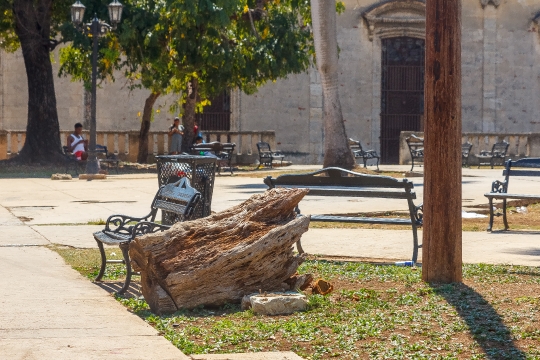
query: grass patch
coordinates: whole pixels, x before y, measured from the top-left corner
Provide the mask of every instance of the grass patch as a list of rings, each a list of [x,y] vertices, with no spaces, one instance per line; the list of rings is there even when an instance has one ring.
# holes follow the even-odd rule
[[[463,266],[464,284],[432,285],[422,282],[420,269],[337,261],[309,260],[299,268],[299,273],[311,273],[332,282],[336,290],[328,296],[308,295],[309,307],[307,311],[289,316],[258,316],[249,311],[241,311],[237,303],[214,308],[201,308],[180,311],[170,316],[156,316],[150,312],[147,304],[142,299],[117,297],[119,301],[154,327],[166,338],[186,354],[251,352],[256,351],[293,351],[307,359],[540,359],[540,268],[532,267],[477,264]],[[69,263],[88,277],[98,267],[99,257],[97,249],[85,250],[54,247]]]
[[[82,249],[56,245],[51,245],[49,247],[63,257],[67,264],[71,266],[84,276],[92,280],[98,275],[101,262],[100,254],[98,249]],[[126,275],[126,270],[124,264],[108,264],[103,280],[113,280],[124,279]],[[119,260],[124,259],[119,248],[104,248],[108,259],[115,259]]]
[[[99,218],[101,219],[92,220],[88,221],[86,225],[106,225],[106,220]]]

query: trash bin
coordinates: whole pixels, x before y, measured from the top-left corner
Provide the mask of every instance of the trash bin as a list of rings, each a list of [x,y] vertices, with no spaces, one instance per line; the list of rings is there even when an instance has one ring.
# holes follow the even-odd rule
[[[192,219],[205,217],[211,214],[211,203],[213,191],[216,168],[216,158],[204,156],[186,155],[164,155],[156,157],[157,161],[158,180],[159,186],[175,182],[184,177],[188,178],[192,186],[202,194],[201,199],[195,208]],[[170,225],[177,221],[166,213],[168,212],[163,212],[162,221],[163,224]]]

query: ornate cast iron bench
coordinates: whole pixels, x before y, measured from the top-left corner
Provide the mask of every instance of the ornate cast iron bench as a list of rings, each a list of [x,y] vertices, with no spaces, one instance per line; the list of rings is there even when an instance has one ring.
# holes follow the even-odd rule
[[[413,134],[409,137],[405,139],[408,146],[411,157],[411,170],[412,172],[415,164],[415,160],[424,163],[424,139],[417,136]]]
[[[188,179],[185,177],[174,183],[161,186],[158,191],[151,205],[151,210],[148,215],[141,217],[136,217],[124,215],[112,215],[107,220],[104,230],[97,232],[93,234],[101,254],[101,266],[100,271],[94,281],[100,281],[105,273],[107,263],[122,263],[126,265],[127,273],[124,285],[118,293],[123,294],[129,287],[132,274],[128,251],[131,240],[138,236],[168,229],[172,226],[154,223],[158,210],[166,211],[169,217],[172,213],[176,217],[173,222],[184,221],[190,219],[196,205],[200,199],[201,195],[198,191],[191,187]],[[107,260],[103,244],[119,246],[123,255],[124,260]]]
[[[508,193],[508,189],[510,176],[517,176],[540,177],[540,158],[525,158],[516,161],[508,160],[502,175],[506,177],[504,181],[497,180],[493,182],[491,192],[485,194],[489,201],[490,213],[489,225],[488,226],[487,231],[492,231],[494,216],[503,216],[503,220],[506,231],[509,229],[507,218],[507,199],[526,200],[536,200],[540,201],[540,195]],[[502,200],[502,214],[495,214],[493,206],[493,200],[495,199]]]
[[[349,144],[353,153],[354,157],[362,159],[365,169],[367,166],[367,161],[373,159],[377,160],[376,161],[377,170],[379,170],[379,164],[380,158],[376,151],[374,150],[363,150],[360,141],[349,139]]]
[[[462,144],[462,167],[468,167],[469,165],[469,158],[471,151],[473,145],[469,142],[464,143],[466,144]]]
[[[494,165],[496,161],[500,162],[500,165],[504,165],[507,154],[509,143],[505,141],[502,141],[494,144],[491,151],[485,150],[480,152],[481,153],[475,156],[479,159],[478,169],[482,165],[490,165],[493,170]]]
[[[278,151],[272,151],[270,145],[265,142],[257,142],[257,146],[259,157],[260,162],[258,168],[263,165],[269,165],[272,169],[274,160],[281,160],[281,166],[285,156]]]
[[[418,249],[422,247],[418,240],[417,229],[422,226],[423,220],[422,205],[416,207],[413,201],[416,197],[413,183],[406,179],[401,180],[390,177],[362,174],[349,171],[339,168],[327,168],[312,173],[288,175],[282,175],[274,179],[270,176],[264,179],[264,183],[271,189],[276,187],[299,188],[308,188],[310,196],[327,196],[402,199],[407,201],[410,218],[384,218],[328,215],[311,215],[311,220],[325,222],[336,222],[402,225],[411,227],[413,234],[413,248],[412,261],[416,263],[418,255]],[[299,241],[297,247],[299,252],[304,253]]]
[[[203,155],[207,152],[213,153],[216,157],[216,161],[218,166],[218,174],[220,174],[222,166],[227,166],[229,169],[232,176],[233,172],[233,169],[231,164],[232,158],[236,144],[234,143],[230,143],[210,142],[212,143],[198,144],[194,144],[191,148],[192,154],[197,155]]]

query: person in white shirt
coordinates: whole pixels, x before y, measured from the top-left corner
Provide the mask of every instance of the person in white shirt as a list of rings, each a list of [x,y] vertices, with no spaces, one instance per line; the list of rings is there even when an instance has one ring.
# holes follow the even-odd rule
[[[73,153],[77,160],[86,160],[88,156],[87,149],[88,151],[88,140],[83,138],[82,133],[83,127],[81,123],[76,123],[74,127],[74,133],[69,135],[67,139],[67,145],[70,152]]]

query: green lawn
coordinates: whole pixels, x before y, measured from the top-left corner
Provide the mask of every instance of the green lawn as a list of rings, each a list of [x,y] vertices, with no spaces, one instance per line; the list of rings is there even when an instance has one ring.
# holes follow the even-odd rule
[[[332,281],[335,291],[326,296],[308,294],[309,310],[289,316],[256,316],[250,311],[241,311],[238,304],[231,304],[217,308],[203,308],[181,311],[169,316],[152,315],[143,299],[117,297],[126,307],[152,325],[165,337],[186,354],[290,350],[308,359],[540,359],[540,269],[533,267],[478,265],[464,265],[464,284],[429,285],[421,281],[421,269],[362,263],[330,261],[315,259],[303,264],[299,270]],[[69,264],[91,279],[96,274],[99,262],[98,251],[55,247]],[[120,280],[125,273],[121,266],[113,266],[106,279]],[[119,250],[107,250],[118,254]]]

